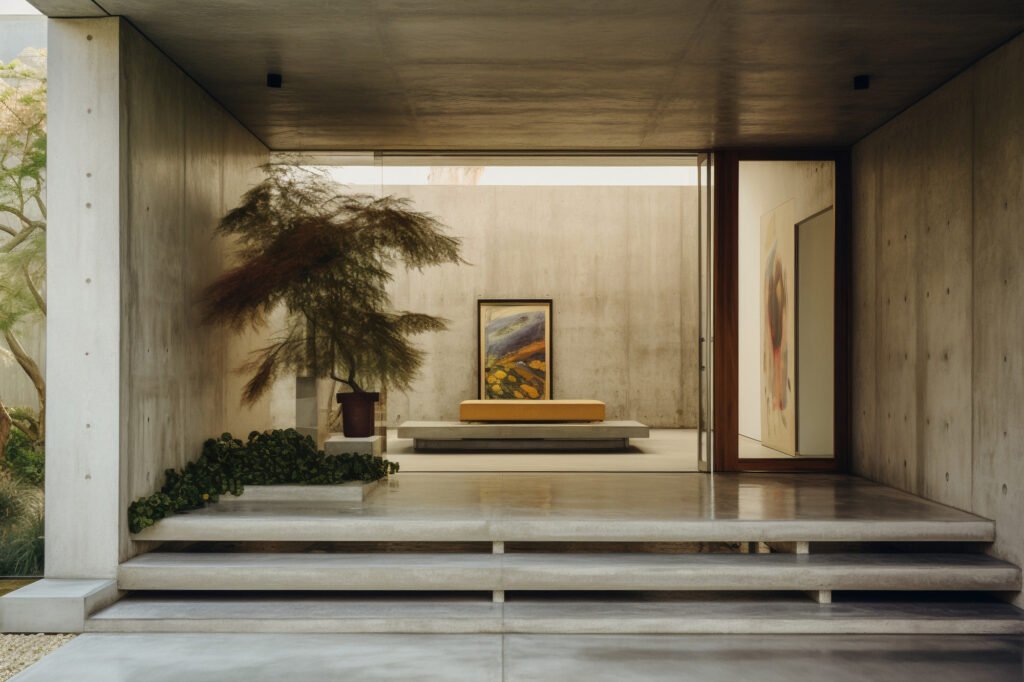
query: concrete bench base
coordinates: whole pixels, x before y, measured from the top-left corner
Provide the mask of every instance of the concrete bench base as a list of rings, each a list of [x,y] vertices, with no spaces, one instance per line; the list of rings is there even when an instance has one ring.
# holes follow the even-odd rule
[[[636,421],[606,421],[591,423],[510,423],[450,422],[406,422],[399,426],[397,434],[399,438],[413,438],[415,449],[426,451],[538,451],[565,451],[624,450],[629,447],[629,438],[649,438],[649,427]]]

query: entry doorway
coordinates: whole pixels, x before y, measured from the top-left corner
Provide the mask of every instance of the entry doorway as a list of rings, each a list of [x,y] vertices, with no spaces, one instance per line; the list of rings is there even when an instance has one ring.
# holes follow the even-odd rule
[[[848,258],[848,156],[841,152],[787,154],[720,154],[720,178],[723,184],[722,219],[716,226],[718,283],[727,283],[717,301],[716,328],[722,352],[715,357],[716,386],[723,409],[717,416],[716,464],[723,471],[843,471],[845,466],[846,385],[845,340],[848,336],[845,299]]]

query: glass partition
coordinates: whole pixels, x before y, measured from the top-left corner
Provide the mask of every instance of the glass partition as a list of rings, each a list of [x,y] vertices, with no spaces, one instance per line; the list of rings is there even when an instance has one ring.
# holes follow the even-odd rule
[[[714,414],[713,410],[714,386],[713,372],[714,364],[714,308],[713,304],[714,286],[713,190],[712,181],[714,173],[713,156],[707,153],[698,159],[698,207],[699,215],[698,238],[698,268],[700,319],[699,355],[698,359],[700,383],[699,395],[698,466],[700,471],[714,473]]]
[[[425,361],[409,391],[387,391],[385,424],[393,428],[406,421],[458,421],[460,401],[477,398],[490,375],[481,362],[480,311],[494,308],[493,301],[530,302],[548,320],[550,355],[530,358],[520,374],[494,375],[503,396],[524,400],[547,394],[556,399],[595,399],[606,403],[606,421],[637,421],[652,428],[651,437],[634,439],[629,457],[605,457],[595,470],[696,471],[708,443],[699,437],[702,366],[707,367],[700,341],[705,291],[701,290],[700,260],[706,257],[697,235],[707,224],[710,201],[707,158],[700,167],[696,155],[472,155],[379,153],[324,164],[328,171],[353,192],[402,198],[444,224],[451,235],[461,240],[463,264],[412,270],[396,267],[389,291],[394,308],[444,317],[447,329],[415,337]],[[550,381],[549,392],[528,382],[542,374]],[[475,467],[472,457],[461,456],[460,462]]]

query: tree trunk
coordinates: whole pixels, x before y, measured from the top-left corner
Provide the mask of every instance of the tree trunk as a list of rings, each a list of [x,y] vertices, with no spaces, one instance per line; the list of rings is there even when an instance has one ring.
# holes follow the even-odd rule
[[[0,463],[5,459],[6,448],[10,435],[12,427],[12,421],[5,405],[0,400]]]
[[[38,421],[39,443],[43,444],[45,440],[45,380],[39,366],[26,351],[15,334],[10,331],[4,331],[4,337],[13,355],[33,384],[37,392],[39,404],[39,416]]]

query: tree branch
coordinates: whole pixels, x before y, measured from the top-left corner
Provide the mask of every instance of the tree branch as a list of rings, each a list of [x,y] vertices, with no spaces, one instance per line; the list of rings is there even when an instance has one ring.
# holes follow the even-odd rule
[[[47,313],[47,306],[45,298],[41,294],[32,278],[27,266],[23,266],[22,270],[29,289],[39,308],[45,317]]]
[[[32,357],[28,354],[15,334],[9,330],[5,330],[3,334],[8,346],[16,360],[33,384],[37,392],[39,403],[39,428],[40,440],[44,440],[45,398],[45,379],[38,365]]]
[[[30,224],[24,229],[18,232],[16,236],[9,240],[0,247],[0,253],[10,253],[30,236],[37,226],[39,225],[34,222],[30,222]],[[8,208],[6,207],[0,206],[0,212],[3,212]]]

